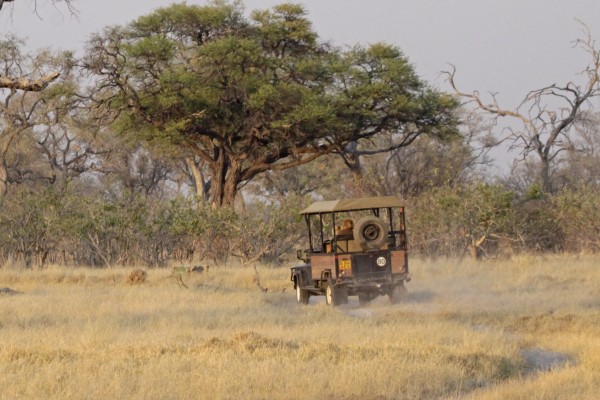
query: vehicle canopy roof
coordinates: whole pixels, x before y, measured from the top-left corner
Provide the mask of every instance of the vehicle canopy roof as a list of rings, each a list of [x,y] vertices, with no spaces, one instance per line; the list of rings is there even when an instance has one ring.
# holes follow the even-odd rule
[[[393,196],[387,196],[383,197],[378,197],[358,198],[327,201],[319,201],[312,204],[299,213],[302,215],[339,212],[348,211],[355,211],[369,209],[380,208],[399,207],[403,206],[401,200]]]

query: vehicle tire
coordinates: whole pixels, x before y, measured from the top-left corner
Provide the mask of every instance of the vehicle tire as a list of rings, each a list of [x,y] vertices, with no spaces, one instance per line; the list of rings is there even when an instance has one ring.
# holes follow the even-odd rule
[[[403,284],[403,283],[400,284],[395,286],[391,288],[388,292],[388,297],[390,301],[391,304],[395,304],[404,303],[408,301],[409,295],[407,290]]]
[[[325,294],[326,304],[332,306],[337,306],[341,304],[340,301],[341,293],[339,292],[342,292],[341,288],[335,286],[333,281],[329,279],[326,289]],[[346,298],[347,300],[347,295]]]
[[[370,294],[368,293],[359,293],[358,295],[359,305],[361,306],[365,306],[369,304],[371,300],[372,299]]]
[[[297,280],[296,285],[296,295],[298,303],[303,304],[308,304],[309,302],[310,293],[306,290],[301,288],[300,280]]]
[[[333,305],[334,292],[334,288],[328,284],[325,291],[325,300],[327,305]]]
[[[343,304],[347,304],[348,302],[348,288],[345,286],[341,286],[337,288],[338,290],[338,304],[342,305]]]
[[[373,217],[367,216],[359,219],[355,225],[353,231],[355,241],[362,246],[366,247],[368,249],[379,249],[385,243],[387,239],[385,223],[381,219]]]

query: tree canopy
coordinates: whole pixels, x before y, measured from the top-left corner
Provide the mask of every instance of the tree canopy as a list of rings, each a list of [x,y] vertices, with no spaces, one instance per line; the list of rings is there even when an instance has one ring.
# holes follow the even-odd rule
[[[231,205],[241,186],[265,171],[286,169],[309,162],[325,154],[347,152],[350,144],[355,148],[379,135],[392,136],[384,148],[370,146],[369,152],[375,153],[408,145],[419,135],[428,134],[440,137],[456,134],[456,100],[433,89],[420,79],[407,59],[397,47],[381,43],[341,51],[318,39],[301,5],[281,4],[270,10],[256,11],[246,18],[239,4],[216,3],[206,6],[176,4],[140,18],[128,25],[110,28],[92,38],[82,65],[96,82],[90,94],[97,118],[119,132],[152,142],[176,147],[178,152],[199,158],[208,169],[211,179],[210,196],[213,206]]]

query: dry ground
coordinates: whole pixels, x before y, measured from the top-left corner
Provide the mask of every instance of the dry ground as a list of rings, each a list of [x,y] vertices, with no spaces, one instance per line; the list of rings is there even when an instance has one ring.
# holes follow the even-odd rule
[[[182,277],[188,289],[179,286],[168,270],[149,270],[145,284],[126,284],[131,269],[104,270],[51,268],[43,271],[0,270],[0,288],[8,287],[20,293],[0,293],[0,399],[62,398],[169,399],[199,398],[246,399],[432,399],[596,399],[600,390],[600,257],[561,257],[554,258],[522,257],[506,261],[471,262],[450,260],[412,260],[411,302],[391,307],[383,297],[362,309],[354,297],[348,305],[335,309],[327,308],[322,298],[312,298],[308,306],[297,305],[286,268],[259,268],[262,285],[270,289],[263,293],[254,285],[252,268],[214,267],[207,273]]]

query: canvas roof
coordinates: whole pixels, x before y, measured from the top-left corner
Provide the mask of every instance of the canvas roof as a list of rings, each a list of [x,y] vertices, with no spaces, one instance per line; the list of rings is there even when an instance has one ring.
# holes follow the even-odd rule
[[[351,211],[378,208],[398,207],[404,205],[399,198],[391,196],[387,196],[385,197],[378,197],[360,198],[326,201],[319,201],[312,204],[301,212],[302,215],[309,214],[314,214],[332,212]]]

